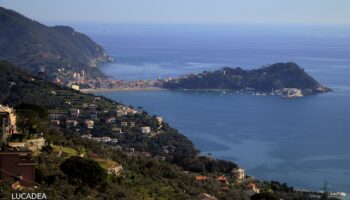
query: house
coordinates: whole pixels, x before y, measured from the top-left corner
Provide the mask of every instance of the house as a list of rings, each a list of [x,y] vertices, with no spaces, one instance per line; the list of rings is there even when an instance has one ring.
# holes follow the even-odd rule
[[[2,148],[0,152],[0,180],[4,180],[13,178],[18,181],[21,186],[26,187],[34,187],[35,183],[35,161],[33,158],[32,153],[28,148],[24,147],[19,147],[13,148]]]
[[[118,143],[118,139],[114,138],[110,140],[109,143],[113,144],[117,144]]]
[[[176,147],[172,145],[167,145],[163,147],[163,152],[167,154],[169,154],[171,151],[173,153],[176,149]]]
[[[281,96],[281,97],[286,98],[290,98],[303,97],[302,91],[300,89],[294,88],[283,88],[283,89],[279,91]]]
[[[49,115],[49,119],[52,120],[59,120],[64,118],[66,116],[62,113],[50,113]]]
[[[86,128],[91,129],[95,128],[94,127],[94,122],[95,121],[91,120],[87,119],[89,120],[85,120],[85,123],[84,121]]]
[[[211,194],[204,193],[202,193],[197,196],[197,200],[218,200],[213,196],[209,195]]]
[[[110,166],[107,170],[108,174],[112,174],[119,175],[120,173],[123,169],[122,165],[121,165],[117,163],[115,164],[111,167]]]
[[[111,140],[111,138],[109,137],[101,137],[101,142],[105,142],[104,143],[112,141]]]
[[[78,125],[78,121],[76,120],[66,120],[66,128],[75,127]]]
[[[221,183],[223,184],[227,184],[228,182],[227,178],[224,176],[219,176],[216,180]]]
[[[95,120],[98,118],[97,111],[90,111],[89,114],[88,113],[90,119]]]
[[[231,173],[233,177],[236,181],[241,181],[245,179],[245,170],[240,168],[236,168],[232,170]]]
[[[95,104],[89,104],[88,107],[89,109],[93,110],[97,109],[97,105]]]
[[[119,109],[115,112],[117,112],[117,117],[121,117],[127,115],[127,111],[122,109]]]
[[[163,123],[163,118],[161,117],[156,117],[157,120],[160,125]]]
[[[257,186],[253,183],[249,183],[247,186],[247,189],[252,191],[256,193],[259,193],[260,191],[260,189],[256,187]]]
[[[197,181],[202,182],[207,180],[207,176],[206,176],[198,175],[200,176],[196,176],[195,179]]]
[[[115,133],[122,133],[122,129],[116,126],[112,126],[112,132]]]
[[[15,111],[13,108],[6,106],[0,105],[0,131],[1,141],[5,142],[12,134],[16,133],[16,116]]]
[[[115,117],[111,117],[107,119],[107,123],[116,123],[116,118]]]
[[[137,111],[131,108],[127,108],[127,114],[132,115],[136,114],[137,112]]]
[[[80,110],[78,109],[70,109],[70,115],[73,117],[79,117],[80,113]]]
[[[120,123],[121,127],[127,127],[128,126],[128,122],[124,122],[126,121]]]
[[[136,125],[136,123],[134,122],[129,122],[130,126],[131,127],[135,127]]]
[[[92,134],[84,134],[86,135],[81,135],[82,138],[91,139],[92,138]]]
[[[80,90],[80,86],[78,85],[73,84],[72,86],[71,84],[71,88],[74,90]]]
[[[45,139],[43,137],[39,137],[41,138],[31,139],[26,141],[25,146],[30,150],[35,153],[41,151],[43,146],[45,145]]]
[[[147,134],[151,132],[151,128],[148,126],[143,126],[145,127],[141,127],[141,132]]]
[[[83,110],[84,109],[88,108],[88,104],[87,103],[83,103],[82,106]]]
[[[50,125],[54,127],[58,127],[60,124],[60,120],[51,120],[50,123]]]

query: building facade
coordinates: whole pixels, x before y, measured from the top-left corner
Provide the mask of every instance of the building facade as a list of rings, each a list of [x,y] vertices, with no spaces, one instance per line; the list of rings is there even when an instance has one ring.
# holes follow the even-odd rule
[[[0,154],[0,180],[13,179],[16,181],[19,181],[20,185],[26,187],[34,187],[35,183],[35,162],[33,158],[32,153],[28,148],[24,147],[18,147],[16,148],[5,148],[1,149]]]
[[[0,132],[1,140],[2,142],[6,142],[7,138],[13,134],[16,133],[16,116],[15,111],[13,108],[6,106],[0,105]]]

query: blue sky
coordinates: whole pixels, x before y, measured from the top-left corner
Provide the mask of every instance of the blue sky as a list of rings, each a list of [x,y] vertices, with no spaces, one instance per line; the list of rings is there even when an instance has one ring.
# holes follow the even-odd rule
[[[0,5],[17,11],[29,17],[39,21],[72,22],[105,22],[162,23],[188,23],[211,24],[216,23],[225,24],[229,23],[252,24],[343,24],[350,25],[350,0],[0,0]]]

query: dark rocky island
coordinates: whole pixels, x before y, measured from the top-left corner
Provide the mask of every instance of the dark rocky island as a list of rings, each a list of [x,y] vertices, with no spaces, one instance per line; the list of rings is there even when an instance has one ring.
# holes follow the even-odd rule
[[[194,74],[181,76],[175,79],[163,80],[161,84],[163,88],[172,89],[196,89],[207,90],[216,89],[253,92],[259,94],[264,94],[268,93],[277,94],[289,98],[302,96],[308,94],[327,92],[332,90],[322,85],[307,73],[297,64],[290,62],[288,63],[277,63],[269,66],[251,70],[243,70],[241,67],[233,68],[226,67],[216,71],[210,72],[205,71],[195,75]]]
[[[105,62],[111,60],[103,48],[96,43],[87,36],[74,30],[73,28],[65,26],[59,26],[49,27],[26,17],[14,11],[0,7],[0,59],[6,60],[22,68],[35,73],[45,70],[50,79],[58,76],[62,70],[67,74],[80,73],[84,70],[83,74],[87,77],[95,78],[104,76],[96,66],[99,62]]]

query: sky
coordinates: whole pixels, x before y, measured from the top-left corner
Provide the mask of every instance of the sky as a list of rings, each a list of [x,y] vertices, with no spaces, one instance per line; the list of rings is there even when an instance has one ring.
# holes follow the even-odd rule
[[[72,22],[105,23],[178,23],[203,24],[228,24],[232,23],[249,24],[307,24],[350,25],[350,0],[0,0],[0,6],[15,10],[35,20],[49,22]]]

